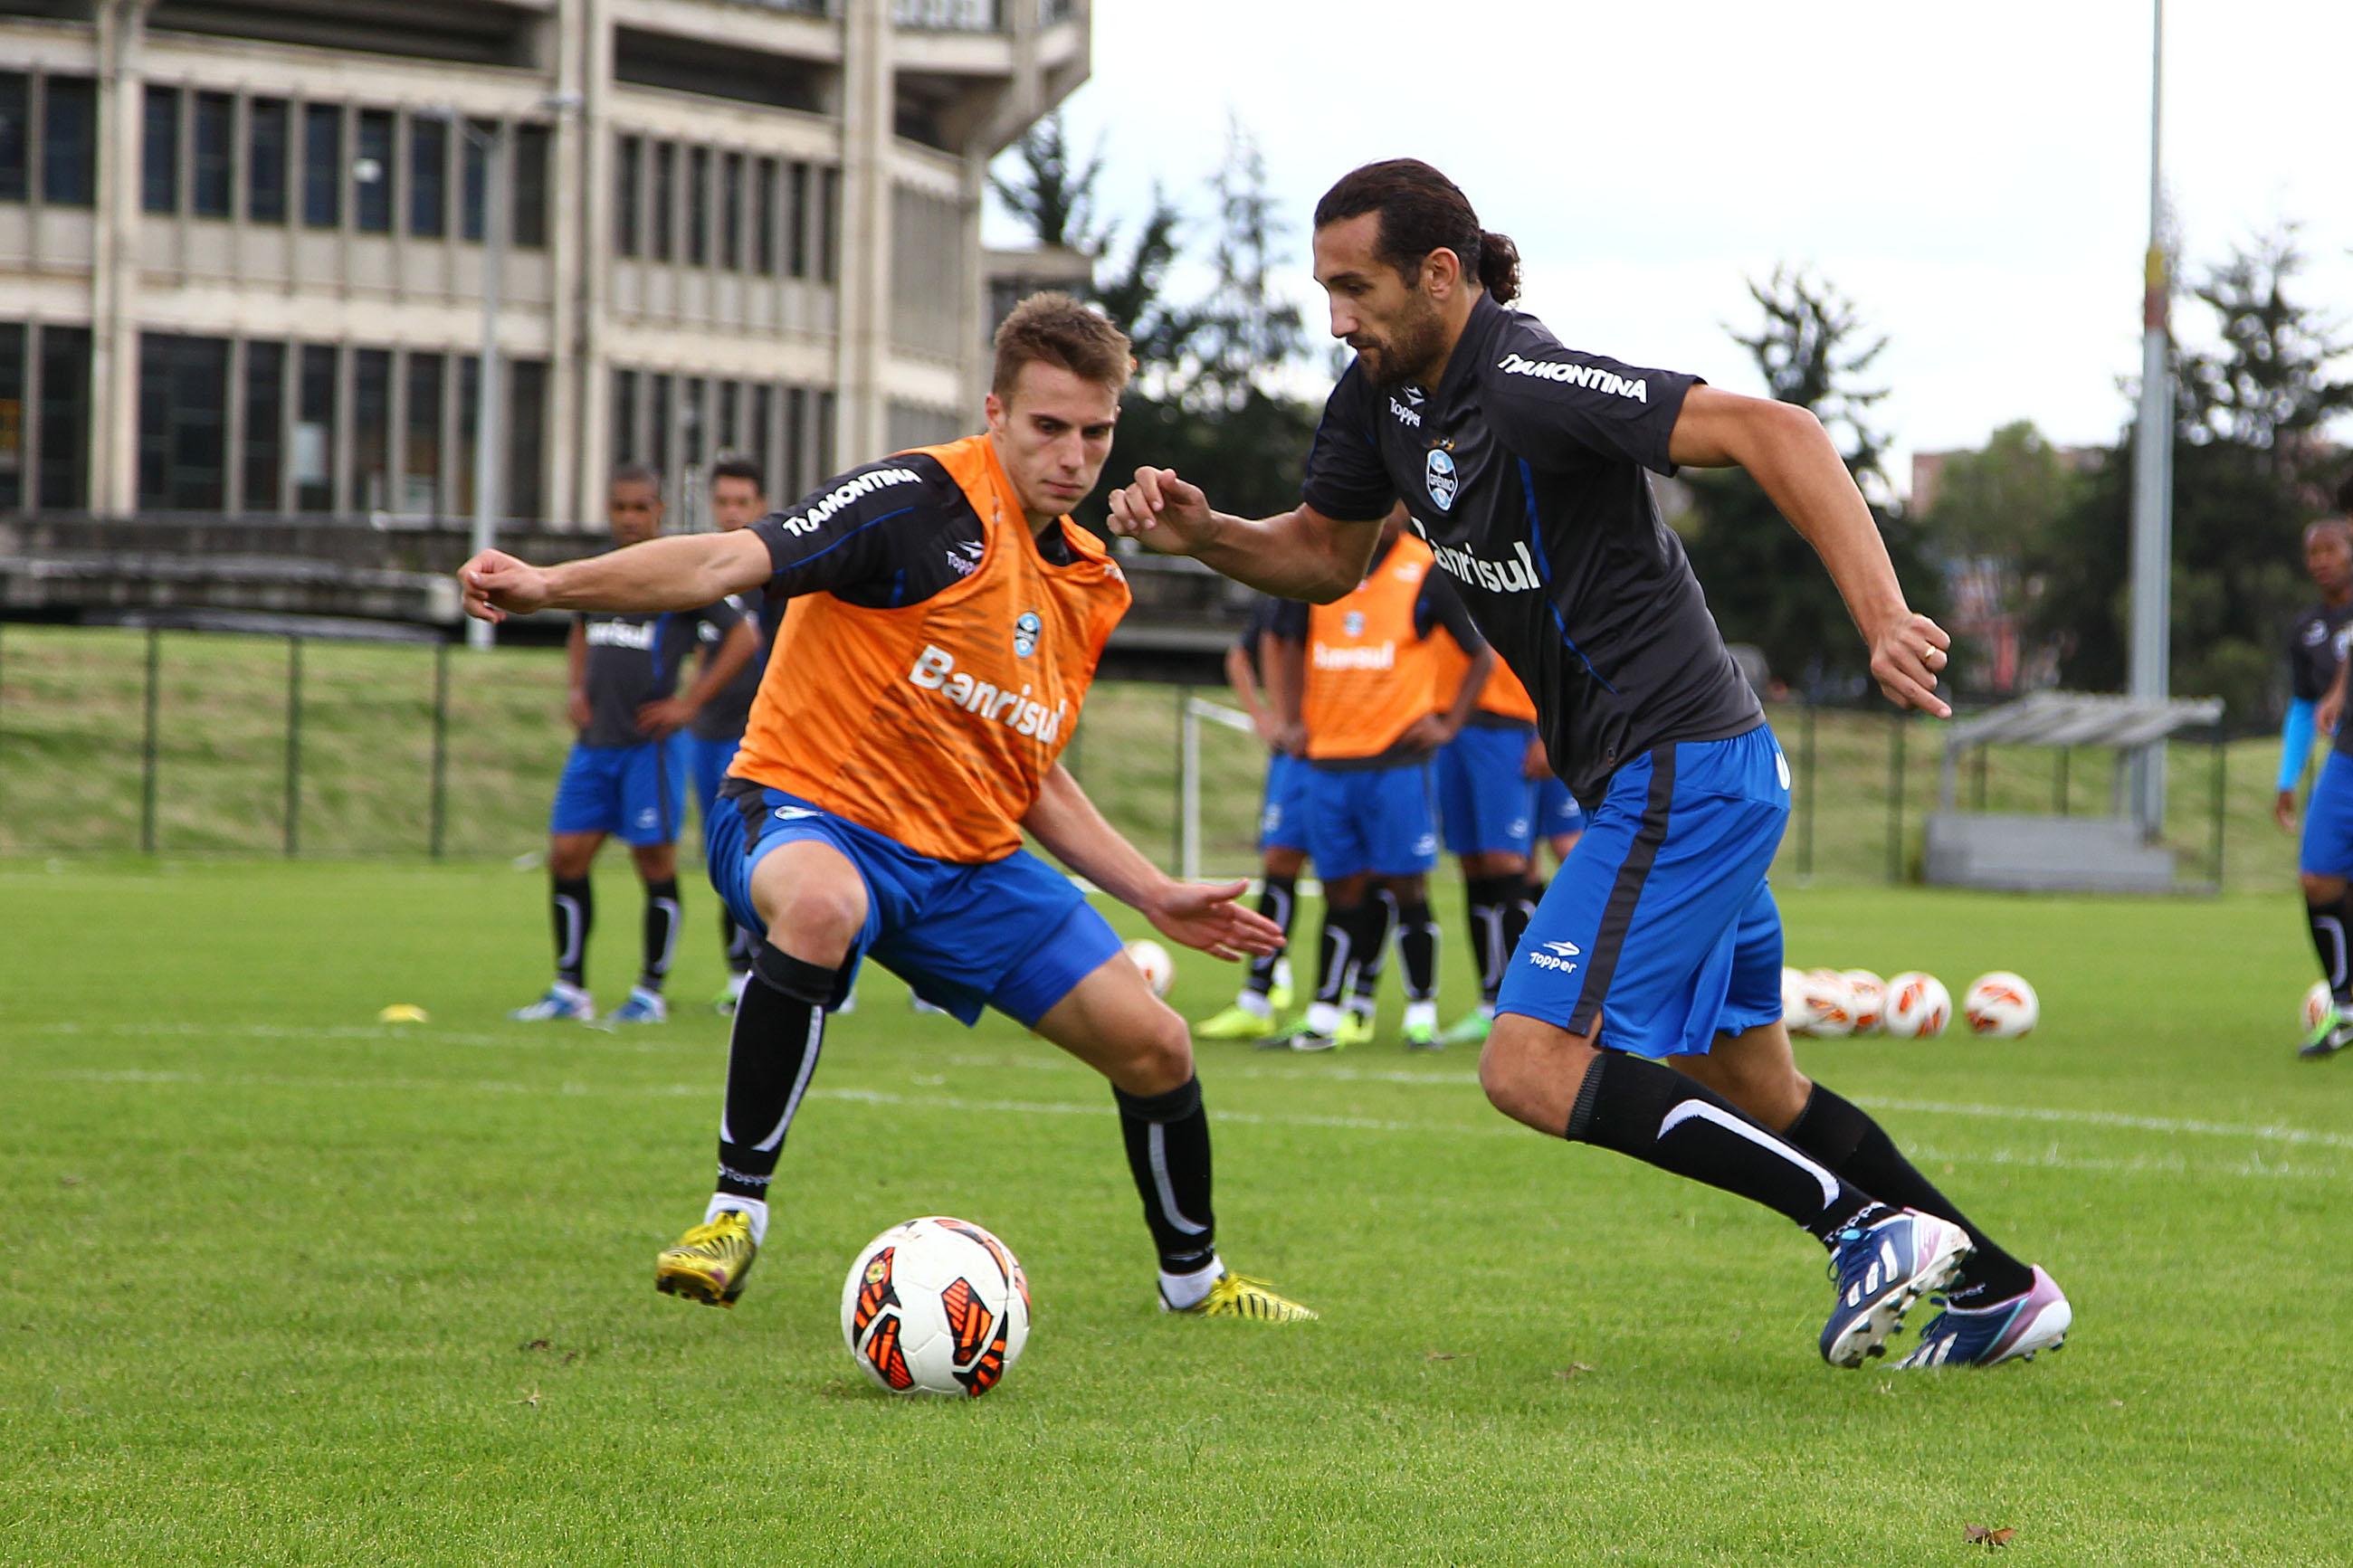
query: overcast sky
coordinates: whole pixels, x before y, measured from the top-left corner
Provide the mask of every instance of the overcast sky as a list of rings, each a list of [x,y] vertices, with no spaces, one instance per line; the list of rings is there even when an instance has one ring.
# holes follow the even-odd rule
[[[1432,161],[1466,190],[1486,227],[1513,235],[1525,258],[1525,303],[1571,345],[1700,374],[1737,391],[1762,385],[1725,327],[1756,324],[1743,283],[1783,262],[1808,265],[1844,291],[1889,345],[1878,366],[1895,486],[1908,489],[1910,452],[1978,445],[1998,426],[2025,416],[2062,444],[2111,440],[2129,411],[2116,384],[2139,365],[2139,283],[2147,218],[2150,0],[1983,0],[1958,9],[1846,0],[1675,0],[1651,5],[1562,0],[1095,0],[1093,76],[1065,108],[1080,146],[1105,145],[1104,199],[1113,215],[1141,214],[1158,177],[1210,234],[1208,189],[1230,110],[1257,136],[1286,214],[1298,295],[1320,332],[1324,308],[1308,272],[1305,222],[1320,192],[1356,163],[1408,153]],[[2353,6],[2345,0],[2174,0],[2167,6],[2165,185],[2190,272],[2278,219],[2298,221],[2309,258],[2304,297],[2344,317],[2353,311]],[[2182,331],[2203,331],[2203,307],[2177,300]],[[988,226],[992,243],[1018,237],[1000,216]]]

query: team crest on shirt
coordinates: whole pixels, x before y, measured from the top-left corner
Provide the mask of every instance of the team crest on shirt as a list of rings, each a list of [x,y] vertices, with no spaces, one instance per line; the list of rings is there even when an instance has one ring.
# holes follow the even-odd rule
[[[2307,647],[2316,647],[2328,637],[2329,630],[2325,621],[2316,619],[2306,626],[2303,640]]]
[[[1458,491],[1459,482],[1455,462],[1449,452],[1442,447],[1432,447],[1426,456],[1426,486],[1433,503],[1442,511],[1450,510]]]
[[[1026,610],[1017,619],[1014,626],[1013,647],[1018,657],[1027,658],[1034,654],[1042,633],[1042,621],[1035,612]]]
[[[1363,636],[1366,625],[1366,618],[1362,611],[1351,610],[1345,613],[1343,625],[1345,635],[1352,638]]]

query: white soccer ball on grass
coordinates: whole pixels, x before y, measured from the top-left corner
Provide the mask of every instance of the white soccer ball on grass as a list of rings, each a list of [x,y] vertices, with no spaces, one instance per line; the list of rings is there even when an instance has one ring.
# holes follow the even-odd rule
[[[1825,968],[1808,970],[1803,979],[1803,995],[1811,1019],[1803,1032],[1816,1037],[1840,1037],[1855,1032],[1853,1001],[1848,981],[1841,971]]]
[[[1905,972],[1888,978],[1883,1024],[1885,1034],[1897,1038],[1930,1038],[1941,1034],[1951,1018],[1952,1007],[1948,990],[1936,976],[1921,972]]]
[[[890,1392],[978,1396],[997,1385],[1023,1351],[1031,1321],[1029,1288],[1019,1263],[999,1239],[980,1226],[948,1216],[929,1216],[904,1221],[880,1235],[857,1257],[845,1281],[841,1307],[842,1331],[853,1359],[877,1385]]]
[[[1166,997],[1171,989],[1175,976],[1174,960],[1164,945],[1151,939],[1139,939],[1126,943],[1126,953],[1142,973],[1155,996]]]
[[[1965,994],[1961,1010],[1974,1034],[1996,1038],[2017,1038],[2030,1032],[2039,1020],[2039,999],[2031,984],[2012,972],[1989,972],[1974,981]]]
[[[1849,990],[1854,1033],[1860,1035],[1879,1033],[1883,1027],[1886,996],[1886,984],[1874,971],[1852,969],[1841,972]]]
[[[2307,1036],[2316,1030],[2334,1007],[2333,994],[2327,981],[2316,981],[2304,998],[2302,1012],[2304,1031]]]

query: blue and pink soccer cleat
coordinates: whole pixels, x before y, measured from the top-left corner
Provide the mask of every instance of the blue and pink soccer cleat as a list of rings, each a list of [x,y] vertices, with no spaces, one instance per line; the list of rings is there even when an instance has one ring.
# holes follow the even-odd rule
[[[1949,1305],[1925,1329],[1915,1350],[1896,1364],[1900,1369],[1934,1369],[1947,1366],[1992,1366],[2011,1359],[2031,1360],[2038,1352],[2060,1349],[2072,1324],[2072,1306],[2049,1276],[2040,1266],[2033,1268],[2031,1287],[2021,1294],[1985,1307],[1963,1309]]]

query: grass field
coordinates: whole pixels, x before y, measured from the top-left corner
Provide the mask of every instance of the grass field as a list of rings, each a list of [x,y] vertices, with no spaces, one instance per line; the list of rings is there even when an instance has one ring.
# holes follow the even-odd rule
[[[1778,1218],[1615,1157],[1510,1129],[1482,1102],[1467,1059],[1376,1049],[1314,1060],[1205,1047],[1226,1254],[1323,1309],[1314,1326],[1173,1322],[1152,1310],[1149,1252],[1103,1086],[1013,1026],[912,1017],[889,978],[870,971],[860,1012],[838,1023],[786,1156],[778,1229],[739,1310],[693,1309],[649,1289],[651,1254],[701,1212],[723,1063],[723,1023],[701,1012],[628,1035],[500,1022],[544,978],[543,882],[500,867],[26,863],[0,866],[0,1562],[13,1563],[1963,1563],[1970,1524],[2016,1530],[2007,1560],[2054,1563],[2344,1563],[2353,1535],[2342,1322],[2353,1149],[2353,1061],[2303,1065],[2287,1049],[2310,956],[2286,899],[2135,903],[1813,889],[1786,895],[1795,962],[2025,972],[2042,987],[2045,1028],[2022,1043],[1831,1041],[1802,1047],[1808,1068],[1876,1110],[1940,1183],[2069,1288],[2078,1325],[2065,1353],[1990,1373],[1832,1373],[1812,1348],[1827,1297],[1819,1251]],[[857,1247],[891,1221],[943,1210],[985,1222],[1019,1250],[1037,1290],[1037,1330],[1003,1388],[976,1404],[897,1402],[871,1389],[839,1344],[839,1280]],[[637,900],[610,864],[591,976],[608,1003],[627,978]],[[676,994],[699,999],[719,979],[707,896],[695,900]],[[1229,971],[1186,963],[1176,1002],[1195,1013],[1222,1002]],[[429,1025],[377,1027],[389,1002],[426,1005]]]

